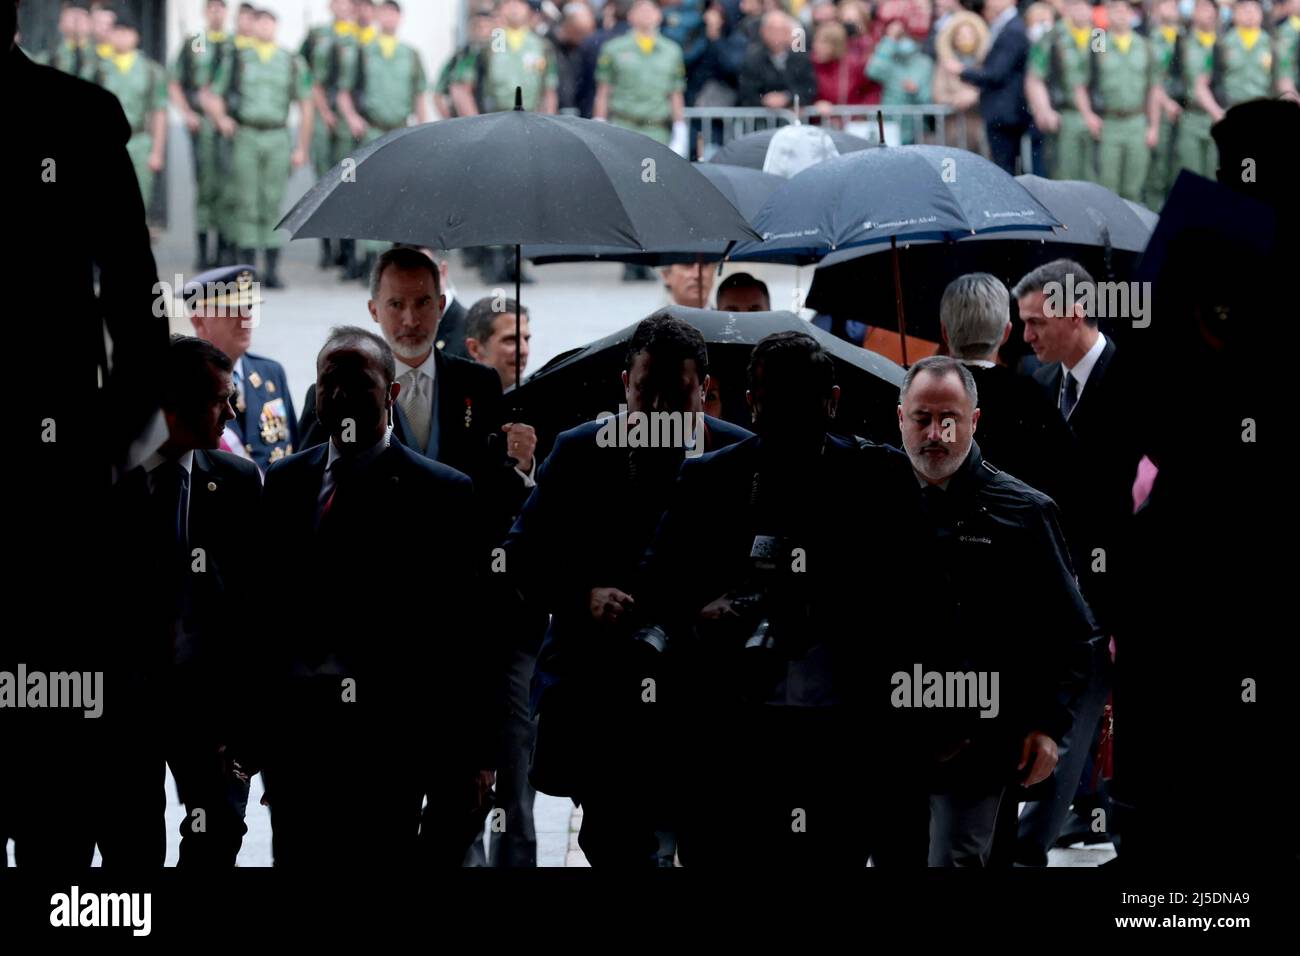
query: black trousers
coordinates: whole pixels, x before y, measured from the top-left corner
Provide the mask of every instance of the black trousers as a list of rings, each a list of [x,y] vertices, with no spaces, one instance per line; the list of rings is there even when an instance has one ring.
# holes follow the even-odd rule
[[[1012,126],[987,124],[985,129],[991,158],[994,163],[1011,175],[1016,175],[1016,164],[1019,156],[1021,139],[1027,128],[1022,125]]]

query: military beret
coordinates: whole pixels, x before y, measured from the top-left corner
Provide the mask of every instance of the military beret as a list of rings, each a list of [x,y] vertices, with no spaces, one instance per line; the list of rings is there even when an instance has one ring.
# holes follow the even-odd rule
[[[209,270],[194,276],[183,287],[182,294],[186,305],[192,308],[205,307],[225,308],[232,311],[262,303],[255,267],[245,263]]]

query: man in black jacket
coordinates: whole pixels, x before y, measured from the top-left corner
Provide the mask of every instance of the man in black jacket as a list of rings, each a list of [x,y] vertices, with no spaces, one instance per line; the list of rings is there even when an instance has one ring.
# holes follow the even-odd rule
[[[538,485],[516,522],[505,545],[510,579],[532,604],[553,614],[538,662],[533,699],[540,722],[532,782],[543,792],[574,797],[585,809],[579,843],[594,866],[644,866],[672,860],[672,846],[661,847],[655,832],[671,833],[676,823],[670,804],[674,768],[659,708],[670,707],[668,681],[660,681],[651,701],[644,700],[632,634],[642,619],[637,565],[659,519],[684,455],[722,447],[749,436],[747,431],[701,414],[703,394],[709,383],[706,348],[700,333],[681,321],[658,313],[639,324],[629,345],[623,380],[628,404],[621,414],[563,432],[539,471]],[[696,421],[702,423],[703,448],[628,446],[633,426],[654,411],[692,420],[679,434],[694,437]]]
[[[810,106],[816,97],[816,79],[808,52],[795,49],[795,23],[789,15],[780,10],[772,10],[763,16],[759,43],[750,45],[739,78],[739,106],[762,106],[774,109],[793,109],[796,96],[803,106]]]
[[[476,590],[482,567],[473,557],[481,536],[470,479],[391,440],[386,422],[399,394],[393,355],[379,335],[348,326],[332,331],[317,360],[321,423],[330,440],[278,462],[267,471],[264,526],[283,551],[282,566],[297,578],[286,591],[311,596],[291,613],[280,612],[277,639],[267,646],[261,673],[265,739],[249,738],[248,762],[268,768],[276,864],[312,868],[357,860],[363,865],[408,865],[418,852],[432,866],[459,866],[494,770],[499,658],[490,635],[470,631],[468,613],[482,605]],[[419,602],[432,594],[450,598],[430,601],[427,615]],[[421,796],[430,804],[421,828]]]
[[[900,680],[897,706],[938,708],[921,719],[934,760],[930,860],[931,866],[982,866],[987,864],[999,808],[1013,782],[1029,787],[1048,778],[1057,765],[1059,744],[1072,725],[1074,701],[1086,685],[1098,632],[1077,585],[1052,500],[983,460],[973,438],[980,415],[976,385],[965,365],[949,357],[931,357],[914,364],[904,379],[899,410],[900,432],[921,498],[921,533],[902,542],[904,564],[931,572],[927,613],[915,621],[909,637],[916,652],[913,681]],[[969,690],[961,701],[951,696],[962,680],[979,688],[979,710],[972,708]],[[1014,610],[1007,609],[1004,583],[1014,579],[1022,599]],[[930,701],[932,673],[939,676],[937,700]],[[926,691],[916,686],[924,673]]]
[[[681,686],[682,859],[686,866],[865,866],[925,866],[929,805],[902,713],[890,707],[889,676],[910,661],[908,623],[917,605],[900,597],[915,568],[900,565],[895,555],[907,529],[905,504],[917,495],[894,451],[827,433],[840,396],[830,356],[805,332],[767,335],[751,353],[748,398],[758,435],[684,464],[644,567],[643,614],[667,634],[665,656]],[[829,517],[822,503],[865,495],[891,503],[883,514],[854,512]],[[711,780],[726,787],[716,797]]]
[[[984,120],[991,158],[999,166],[1013,175],[1022,137],[1029,127],[1029,116],[1024,90],[1025,67],[1029,46],[1025,24],[1018,14],[1015,0],[984,0],[983,15],[990,26],[990,45],[982,65],[967,68],[954,58],[946,59],[940,67],[980,89],[979,111]]]

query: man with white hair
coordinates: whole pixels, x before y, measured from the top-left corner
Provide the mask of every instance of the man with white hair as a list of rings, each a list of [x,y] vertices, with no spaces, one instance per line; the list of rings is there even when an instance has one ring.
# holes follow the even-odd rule
[[[789,15],[780,10],[771,10],[764,14],[761,23],[759,42],[752,45],[747,53],[739,77],[739,106],[762,106],[772,109],[793,109],[796,96],[803,105],[810,105],[816,100],[816,80],[811,60],[806,51],[807,46],[802,30]]]
[[[1074,440],[1068,426],[1038,384],[999,363],[999,350],[1011,334],[1010,296],[1004,283],[989,273],[970,273],[953,280],[946,288],[940,303],[941,334],[949,355],[961,361],[973,377],[980,397],[980,446],[986,458],[1002,469],[1052,497],[1065,511],[1067,526],[1069,521],[1068,498],[1072,462],[1076,454]]]

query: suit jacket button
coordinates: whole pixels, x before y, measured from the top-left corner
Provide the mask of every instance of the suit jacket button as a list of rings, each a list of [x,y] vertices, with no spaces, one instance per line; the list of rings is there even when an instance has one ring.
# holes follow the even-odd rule
[[[211,481],[207,483],[207,490],[210,492],[216,492],[218,485],[214,482]]]

